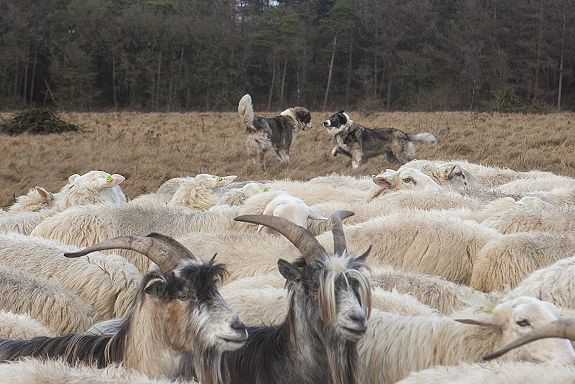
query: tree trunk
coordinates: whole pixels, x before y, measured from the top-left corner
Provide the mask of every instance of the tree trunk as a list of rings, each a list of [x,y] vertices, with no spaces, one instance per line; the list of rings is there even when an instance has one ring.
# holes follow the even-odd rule
[[[273,91],[275,84],[276,71],[275,64],[275,59],[272,63],[272,76],[271,85],[269,91],[267,105],[267,110],[270,111],[271,109],[271,104],[273,93]]]
[[[558,90],[557,99],[557,108],[559,109],[561,108],[562,86],[563,75],[564,55],[564,41],[566,25],[566,0],[563,0],[563,21],[562,25],[561,46],[561,50],[559,70]]]
[[[352,31],[349,51],[349,55],[347,69],[346,91],[345,94],[345,106],[347,110],[349,108],[349,104],[351,89],[352,68],[353,52],[353,33]]]
[[[113,96],[114,108],[116,112],[118,109],[117,93],[116,80],[116,67],[115,56],[113,52],[112,55],[112,84]]]
[[[158,110],[157,109],[159,106],[160,87],[161,75],[162,54],[162,53],[161,49],[159,52],[158,61],[157,71],[156,86],[156,91],[155,104],[154,109]]]
[[[287,69],[287,58],[285,58],[284,61],[283,71],[281,83],[280,92],[280,108],[283,108],[284,96],[285,81]]]
[[[322,112],[325,111],[328,97],[331,80],[332,76],[333,66],[336,48],[338,31],[336,32],[334,37],[332,54],[328,73],[328,77],[324,98]]]
[[[26,42],[25,51],[24,75],[24,77],[22,87],[22,95],[25,102],[27,102],[27,92],[28,80],[28,76],[29,58],[30,52],[29,42]]]
[[[378,89],[377,85],[377,73],[378,69],[377,62],[377,53],[378,52],[374,53],[374,58],[373,77],[373,91],[372,96],[373,100],[376,100],[377,98]]]
[[[37,56],[38,52],[36,47],[34,50],[34,56],[32,69],[32,73],[30,83],[29,99],[29,103],[32,103],[34,98],[34,88],[35,78],[37,63]]]
[[[300,105],[300,96],[301,98],[300,91],[300,75],[301,67],[300,58],[298,57],[296,73],[296,105]]]
[[[388,57],[387,67],[388,73],[388,83],[387,90],[386,107],[386,111],[390,111],[391,107],[392,87],[392,81],[391,60],[389,56]]]
[[[536,101],[538,96],[539,82],[539,75],[541,62],[542,40],[543,18],[543,0],[540,0],[539,24],[538,32],[537,51],[534,86],[533,93],[533,97]]]

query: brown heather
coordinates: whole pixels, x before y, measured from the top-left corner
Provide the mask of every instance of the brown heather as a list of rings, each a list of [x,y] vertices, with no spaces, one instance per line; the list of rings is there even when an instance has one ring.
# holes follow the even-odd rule
[[[71,123],[84,125],[88,130],[83,133],[69,133],[37,136],[25,135],[14,137],[0,136],[0,206],[12,205],[13,197],[25,193],[28,188],[38,185],[55,192],[65,183],[69,175],[94,170],[123,174],[127,178],[122,186],[128,197],[132,198],[142,193],[154,191],[163,182],[172,177],[202,173],[224,175],[237,174],[239,180],[259,180],[280,178],[305,179],[334,172],[353,175],[370,175],[394,165],[384,161],[383,157],[373,159],[356,170],[351,170],[350,161],[341,157],[331,158],[330,153],[334,143],[320,123],[331,113],[312,113],[314,128],[300,134],[292,147],[290,164],[283,167],[270,152],[266,157],[268,168],[264,173],[250,162],[244,152],[243,133],[237,113],[61,113],[62,118]],[[536,115],[458,112],[408,113],[403,112],[366,114],[351,112],[353,120],[369,127],[396,127],[408,132],[430,131],[437,137],[439,145],[418,144],[417,155],[419,159],[466,159],[473,162],[521,170],[538,169],[575,177],[575,113]]]

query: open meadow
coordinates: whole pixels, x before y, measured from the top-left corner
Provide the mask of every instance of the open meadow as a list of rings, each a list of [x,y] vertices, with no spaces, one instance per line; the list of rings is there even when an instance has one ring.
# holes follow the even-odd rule
[[[126,176],[123,188],[129,198],[152,191],[169,178],[206,172],[214,174],[236,174],[239,181],[285,178],[304,180],[334,172],[352,175],[370,175],[387,168],[396,168],[381,157],[372,159],[356,170],[352,170],[348,159],[331,157],[330,152],[335,143],[320,123],[332,113],[313,112],[313,128],[298,135],[293,145],[290,164],[282,167],[270,151],[266,157],[268,167],[264,173],[251,163],[244,151],[243,132],[237,113],[64,113],[61,117],[70,122],[83,125],[87,130],[82,134],[72,133],[43,135],[1,136],[0,141],[0,206],[12,205],[14,196],[22,195],[31,186],[39,185],[55,192],[65,183],[68,176],[97,169]],[[352,119],[369,127],[396,127],[408,132],[430,131],[437,137],[439,144],[435,146],[423,144],[417,145],[417,159],[466,159],[473,162],[521,170],[538,169],[575,177],[575,113],[535,115],[457,112],[413,113],[400,112],[367,114],[351,112]]]

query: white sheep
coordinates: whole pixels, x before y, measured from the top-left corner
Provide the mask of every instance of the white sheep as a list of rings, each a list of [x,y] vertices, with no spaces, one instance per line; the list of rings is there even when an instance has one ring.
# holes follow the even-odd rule
[[[437,276],[432,276],[415,272],[406,272],[398,270],[388,266],[383,267],[373,268],[370,276],[369,276],[372,287],[379,287],[387,291],[396,290],[401,293],[405,293],[411,295],[423,304],[436,309],[440,312],[447,315],[451,314],[465,307],[470,307],[482,310],[491,310],[501,298],[502,294],[495,293],[487,294],[473,289],[467,286],[457,284],[443,279]]]
[[[35,337],[44,336],[51,337],[55,336],[53,331],[31,317],[25,314],[18,314],[10,311],[0,310],[0,338],[17,339],[30,339]]]
[[[533,192],[525,194],[526,197],[536,197],[542,200],[558,207],[565,206],[575,206],[575,187],[572,188],[562,188],[554,189],[550,191],[542,192]]]
[[[427,191],[442,191],[442,187],[430,177],[419,170],[408,168],[403,168],[397,171],[390,169],[373,176],[372,178],[374,185],[368,197],[368,201],[384,193],[391,191],[417,189]]]
[[[356,177],[345,175],[341,175],[334,173],[326,176],[320,176],[312,178],[307,182],[310,184],[316,184],[334,187],[337,188],[343,188],[360,190],[366,192],[370,191],[373,187],[372,178],[370,177]]]
[[[551,191],[551,190],[559,188],[575,188],[575,179],[568,177],[548,173],[543,175],[531,173],[532,174],[525,174],[524,178],[506,183],[495,188],[496,191],[507,194],[516,194],[523,195],[527,193]]]
[[[218,205],[231,205],[229,206],[238,205],[243,205],[246,201],[249,198],[264,191],[264,188],[260,183],[250,182],[240,187],[234,188],[223,188],[223,194],[218,201]]]
[[[369,321],[368,330],[359,343],[359,358],[362,383],[394,383],[413,372],[439,365],[454,365],[464,362],[477,362],[500,346],[506,344],[531,330],[536,329],[559,318],[559,312],[554,305],[528,297],[522,297],[517,299],[499,304],[490,312],[457,321],[467,324],[461,324],[447,317],[431,316],[401,316],[373,311]],[[571,363],[575,362],[575,352],[569,341],[561,339],[545,339],[513,351],[514,354],[506,356],[507,360],[552,361]]]
[[[561,307],[575,309],[575,284],[573,284],[575,277],[575,257],[568,257],[557,261],[553,264],[535,271],[525,278],[512,290],[505,296],[504,300],[513,299],[520,296],[529,296],[550,302]]]
[[[527,362],[521,362],[508,361],[504,362],[491,362],[479,364],[463,364],[455,366],[439,366],[412,373],[404,379],[398,382],[398,384],[442,384],[446,383],[455,384],[482,384],[486,383],[513,384],[519,383],[524,384],[540,384],[544,383],[563,384],[573,384],[575,375],[575,368],[562,364],[538,364]]]
[[[51,207],[53,204],[54,199],[54,195],[48,191],[43,188],[35,186],[37,187],[32,188],[24,195],[20,196],[16,198],[16,202],[7,210],[10,212],[35,212]]]
[[[59,383],[78,384],[130,384],[134,383],[145,384],[166,384],[173,383],[173,381],[161,379],[152,379],[134,370],[127,369],[120,366],[112,365],[102,368],[91,367],[82,365],[72,366],[60,360],[39,360],[26,358],[26,359],[0,364],[0,376],[4,382],[14,384],[55,384]],[[188,383],[191,384],[196,383],[193,381]]]
[[[92,204],[104,202],[117,203],[122,203],[126,201],[119,184],[124,181],[124,177],[116,174],[112,175],[101,171],[92,171],[82,176],[76,175],[70,176],[69,181],[58,193],[54,194],[54,198],[50,207],[41,210],[37,212],[17,210],[14,213],[4,214],[0,217],[0,233],[17,232],[15,233],[29,234],[42,221],[46,218],[63,211],[73,206]]]
[[[174,187],[173,191],[169,189],[170,194],[164,190],[162,193],[152,193],[139,196],[131,201],[131,204],[148,206],[157,205],[167,205],[171,204],[192,210],[205,211],[217,204],[221,197],[217,190],[230,184],[235,180],[236,176],[229,176],[221,177],[216,175],[204,174],[199,174],[193,177],[178,178],[177,182],[170,182],[169,186]]]
[[[291,195],[301,199],[310,205],[327,202],[338,201],[344,202],[365,201],[368,192],[352,188],[344,188],[318,183],[311,183],[299,181],[285,180],[274,180],[263,185],[271,190],[283,190]]]
[[[77,248],[46,239],[15,234],[0,235],[0,265],[21,270],[44,278],[76,294],[87,303],[96,311],[96,320],[126,315],[137,292],[141,276],[137,269],[120,256],[95,253],[86,258],[72,259],[64,257],[63,253],[77,250]]]
[[[537,198],[532,197],[528,199],[522,199],[522,203],[496,213],[485,219],[481,224],[495,229],[504,234],[530,231],[561,232],[566,232],[571,233],[575,231],[575,208],[566,208],[556,207]],[[535,202],[539,199],[539,203]]]
[[[0,309],[28,315],[59,334],[73,333],[87,329],[94,323],[94,310],[77,295],[53,282],[41,277],[15,269],[0,266],[0,291],[2,295],[0,299]]]
[[[528,232],[505,235],[489,242],[479,251],[473,267],[473,271],[469,283],[472,288],[485,292],[496,290],[501,291],[509,287],[513,288],[524,278],[532,272],[549,265],[560,259],[575,254],[575,240],[572,236],[547,233]]]
[[[524,177],[521,172],[519,172],[506,168],[492,167],[471,163],[465,160],[450,160],[449,164],[457,165],[466,170],[476,179],[479,184],[488,187],[500,185]],[[404,164],[405,167],[423,170],[439,167],[446,161],[420,160],[414,160]]]
[[[479,250],[489,241],[502,236],[495,231],[473,222],[450,217],[449,213],[418,211],[414,210],[394,213],[386,216],[381,216],[362,223],[344,226],[348,245],[357,249],[365,248],[369,245],[373,246],[370,262],[375,263],[387,264],[404,271],[414,271],[442,277],[450,281],[463,284],[469,283],[473,267]],[[330,233],[324,233],[317,238],[326,247],[330,247],[332,240]]]

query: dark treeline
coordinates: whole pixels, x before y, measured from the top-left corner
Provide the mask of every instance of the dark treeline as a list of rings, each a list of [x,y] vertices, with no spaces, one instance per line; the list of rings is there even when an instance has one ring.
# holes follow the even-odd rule
[[[366,110],[498,110],[502,111],[572,109],[575,105],[575,5],[571,0],[135,0],[0,0],[0,102],[3,109],[45,104],[77,110],[126,109],[150,111],[232,110],[245,92],[251,92],[258,109],[278,109],[297,104],[313,109],[356,108]]]

